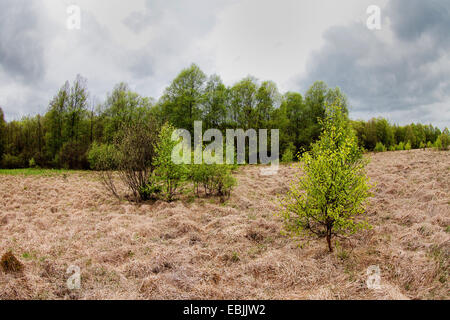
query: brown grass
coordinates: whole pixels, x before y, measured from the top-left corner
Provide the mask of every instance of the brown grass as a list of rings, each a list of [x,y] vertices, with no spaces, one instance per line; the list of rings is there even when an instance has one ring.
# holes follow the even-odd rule
[[[324,240],[303,243],[281,235],[282,222],[274,215],[277,211],[276,195],[285,193],[295,168],[284,165],[277,176],[260,176],[258,167],[249,166],[240,169],[236,176],[239,182],[230,199],[223,204],[216,198],[191,199],[188,195],[173,203],[160,202],[135,205],[118,201],[106,194],[96,177],[89,173],[73,173],[66,177],[0,176],[0,253],[12,251],[26,267],[20,276],[0,272],[0,299],[448,299],[450,200],[450,153],[417,150],[373,155],[368,170],[370,176],[377,186],[367,215],[374,229],[360,233],[341,244],[334,254],[328,254]],[[67,269],[71,264],[81,267],[81,290],[74,292],[66,289]],[[371,264],[381,267],[381,290],[369,290],[366,285],[366,270]]]

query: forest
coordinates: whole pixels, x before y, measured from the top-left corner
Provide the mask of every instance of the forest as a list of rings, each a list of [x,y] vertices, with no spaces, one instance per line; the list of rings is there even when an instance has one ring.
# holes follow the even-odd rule
[[[226,86],[218,75],[207,76],[197,65],[193,64],[180,72],[159,99],[144,97],[130,89],[126,83],[117,84],[102,103],[94,104],[91,99],[86,79],[79,75],[72,83],[66,82],[51,100],[45,114],[24,117],[20,120],[6,122],[0,107],[0,146],[1,168],[9,169],[31,167],[77,169],[91,169],[87,156],[93,145],[110,145],[124,129],[140,122],[152,122],[157,131],[166,123],[170,123],[173,127],[187,129],[192,133],[194,121],[203,121],[203,130],[214,128],[224,131],[229,128],[256,129],[280,129],[280,153],[284,161],[292,161],[297,153],[309,149],[311,143],[317,140],[321,132],[321,121],[325,116],[325,105],[338,102],[341,108],[348,114],[349,105],[345,94],[338,88],[329,88],[323,81],[317,81],[303,94],[296,92],[280,93],[275,83],[271,81],[258,81],[255,77],[248,76],[230,87]],[[395,125],[383,118],[375,118],[368,121],[358,120],[350,121],[356,133],[359,145],[367,151],[387,151],[429,148],[447,149],[450,136],[447,128],[442,133],[439,128],[418,123],[404,126]]]

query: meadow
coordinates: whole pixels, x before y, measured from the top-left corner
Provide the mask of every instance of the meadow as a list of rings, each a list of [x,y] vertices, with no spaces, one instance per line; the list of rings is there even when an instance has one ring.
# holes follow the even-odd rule
[[[283,234],[283,223],[278,215],[277,197],[286,193],[292,176],[298,169],[295,164],[283,165],[276,176],[261,176],[259,166],[240,166],[234,174],[238,184],[224,203],[219,197],[201,195],[197,197],[185,189],[175,202],[149,201],[137,204],[118,200],[107,194],[95,172],[39,169],[0,170],[0,255],[10,250],[25,267],[21,274],[0,273],[0,299],[448,299],[449,285],[448,281],[450,242],[450,159],[448,153],[427,149],[366,154],[372,159],[367,168],[368,175],[376,186],[367,211],[368,220],[372,227],[345,240],[339,240],[333,253],[329,253],[323,240],[294,239]],[[81,269],[81,290],[69,290],[66,284],[68,267],[75,265]],[[374,265],[380,268],[381,288],[372,290],[367,287],[367,269]],[[118,182],[122,192],[127,189]]]

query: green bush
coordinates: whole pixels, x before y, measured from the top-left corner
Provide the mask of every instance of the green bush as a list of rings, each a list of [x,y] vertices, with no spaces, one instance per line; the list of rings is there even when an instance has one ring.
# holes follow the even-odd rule
[[[439,145],[435,146],[440,150],[447,150],[450,145],[450,133],[447,127],[443,132],[438,138],[439,142]]]
[[[370,193],[370,187],[365,171],[367,161],[362,158],[358,145],[357,139],[349,124],[348,119],[338,105],[327,106],[326,112],[327,118],[323,123],[323,131],[318,142],[312,145],[311,151],[304,153],[301,159],[303,173],[298,173],[286,197],[281,200],[282,210],[281,215],[285,223],[286,230],[295,234],[303,233],[314,236],[325,237],[327,241],[329,251],[333,251],[331,241],[333,236],[341,234],[345,235],[354,233],[359,229],[368,227],[367,222],[356,218],[365,213],[365,205]]]
[[[405,150],[404,149],[404,144],[405,143],[401,142],[396,146],[396,150],[399,151]]]
[[[175,129],[170,124],[165,124],[161,129],[156,146],[155,147],[156,157],[154,162],[155,170],[155,176],[156,182],[161,184],[161,187],[151,187],[150,190],[156,193],[161,192],[166,201],[172,201],[176,193],[182,182],[186,180],[188,172],[185,164],[175,164],[172,160],[172,152],[174,148],[178,143],[178,141],[172,141],[172,135]]]
[[[5,169],[10,169],[23,168],[25,167],[23,159],[21,157],[12,155],[10,154],[5,154],[2,159],[1,163],[1,167]]]
[[[424,149],[426,149],[426,145],[425,142],[421,141],[423,142],[420,142],[419,148],[422,149],[426,150]]]
[[[390,146],[389,149],[389,151],[396,151],[396,147],[394,146]]]
[[[31,158],[29,161],[29,168],[35,168],[37,167],[36,162],[34,158]]]
[[[412,149],[411,144],[408,140],[408,143],[404,146],[404,150],[411,150]]]
[[[99,144],[94,142],[89,150],[87,158],[90,165],[90,168],[97,171],[114,170],[118,169],[118,152],[114,145],[103,144]]]
[[[294,160],[295,152],[295,145],[294,147],[293,143],[290,143],[284,152],[282,156],[282,162],[285,163],[289,163],[293,161]]]
[[[430,141],[428,141],[427,146],[427,148],[433,148],[433,143]]]
[[[230,197],[232,188],[236,185],[236,181],[231,174],[233,166],[225,164],[208,164],[204,162],[201,164],[194,164],[190,165],[189,176],[190,180],[193,182],[195,191],[198,196],[200,192],[200,188],[203,188],[206,195],[216,195]]]
[[[63,145],[59,153],[59,158],[60,164],[63,168],[68,169],[88,169],[89,165],[87,157],[87,146],[81,143],[72,141],[73,142],[68,142]]]
[[[376,146],[374,150],[376,152],[386,152],[386,148],[383,143],[379,142],[376,145]]]

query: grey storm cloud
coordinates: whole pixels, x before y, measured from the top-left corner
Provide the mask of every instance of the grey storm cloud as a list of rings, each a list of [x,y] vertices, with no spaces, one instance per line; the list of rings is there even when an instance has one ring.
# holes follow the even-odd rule
[[[35,1],[25,0],[2,0],[0,6],[0,65],[3,70],[15,78],[22,80],[35,80],[43,77],[45,72],[44,57],[44,51],[42,43],[40,40],[42,33],[40,29],[40,22],[38,17],[35,13],[37,9],[37,5]]]
[[[299,78],[299,85],[304,89],[317,80],[323,80],[330,86],[339,86],[349,96],[354,112],[372,114],[376,111],[380,113],[411,112],[426,105],[438,104],[449,100],[450,96],[450,57],[448,53],[450,30],[449,1],[445,0],[426,1],[416,0],[391,0],[382,12],[383,19],[382,28],[388,28],[388,20],[390,22],[393,40],[386,36],[386,30],[371,31],[362,23],[356,23],[346,26],[337,26],[329,28],[324,35],[325,44],[319,51],[312,54],[308,62],[306,74]],[[450,119],[432,119],[448,124]],[[447,103],[446,117],[450,114]]]

